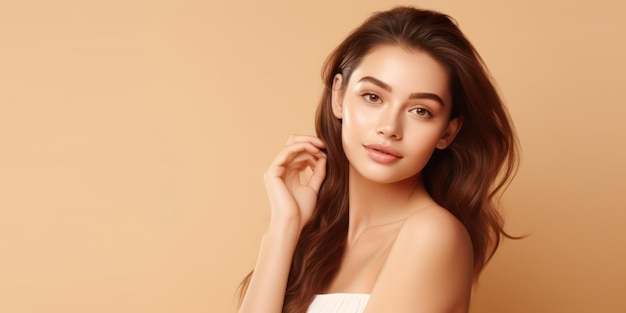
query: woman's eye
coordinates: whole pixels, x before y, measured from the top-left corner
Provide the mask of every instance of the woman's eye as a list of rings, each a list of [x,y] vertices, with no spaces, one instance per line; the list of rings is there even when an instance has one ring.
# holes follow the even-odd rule
[[[410,111],[414,112],[417,115],[421,117],[431,117],[432,115],[429,111],[423,108],[415,108]]]
[[[370,93],[366,93],[361,96],[367,101],[373,103],[379,103],[380,101],[380,97],[375,94]]]

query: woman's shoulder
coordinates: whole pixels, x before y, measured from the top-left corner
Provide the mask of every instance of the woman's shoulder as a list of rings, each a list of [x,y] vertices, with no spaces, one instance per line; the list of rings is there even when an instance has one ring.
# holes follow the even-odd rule
[[[391,248],[397,252],[391,255],[390,262],[394,263],[394,256],[404,258],[411,258],[418,264],[436,264],[454,266],[465,264],[468,269],[473,268],[473,252],[471,239],[465,227],[455,216],[445,209],[439,206],[431,206],[415,212],[404,221]]]
[[[465,307],[469,297],[472,283],[473,255],[470,237],[461,222],[445,209],[433,206],[416,212],[409,216],[402,224],[372,291],[371,308],[373,312],[394,311],[394,308],[411,308],[417,311],[426,308],[440,308],[444,311],[453,311]]]
[[[406,244],[411,245],[417,242],[427,241],[437,245],[442,244],[460,244],[462,245],[471,244],[471,240],[467,231],[463,224],[451,213],[442,206],[434,205],[418,210],[406,218],[399,230],[396,241],[400,244]]]
[[[458,260],[462,260],[466,259],[472,262],[473,256],[472,245],[470,237],[465,227],[456,217],[443,207],[435,205],[417,211],[406,218],[399,230],[395,241],[392,248],[396,250],[404,250],[408,249],[419,252],[420,257],[439,258],[453,258]]]

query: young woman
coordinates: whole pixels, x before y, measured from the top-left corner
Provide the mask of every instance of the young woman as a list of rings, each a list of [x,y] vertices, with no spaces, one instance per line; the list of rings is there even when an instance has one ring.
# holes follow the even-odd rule
[[[271,207],[269,228],[263,238],[255,270],[243,282],[241,312],[361,312],[372,313],[395,312],[467,312],[473,283],[505,235],[503,221],[497,210],[497,198],[513,175],[517,164],[516,140],[512,124],[477,52],[449,17],[436,12],[401,7],[376,14],[349,35],[328,58],[322,74],[326,88],[321,99],[316,120],[316,136],[292,136],[267,170],[264,179]],[[313,173],[307,181],[301,181],[300,174],[309,167]]]

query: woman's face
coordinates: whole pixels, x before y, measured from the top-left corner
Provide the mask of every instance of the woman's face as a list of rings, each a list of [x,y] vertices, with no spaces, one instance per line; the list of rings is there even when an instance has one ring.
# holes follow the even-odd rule
[[[459,119],[449,120],[451,105],[447,70],[426,52],[420,51],[411,51],[397,46],[386,45],[376,47],[364,56],[360,64],[353,72],[345,89],[341,91],[342,79],[341,75],[335,76],[333,87],[333,112],[336,117],[342,119],[342,138],[344,151],[353,169],[365,178],[382,183],[392,183],[414,177],[420,173],[432,154],[435,148],[443,149],[452,141],[460,126]]]

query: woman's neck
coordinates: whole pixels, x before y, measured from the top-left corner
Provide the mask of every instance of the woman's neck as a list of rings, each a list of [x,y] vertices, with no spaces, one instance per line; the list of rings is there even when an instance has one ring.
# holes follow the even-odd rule
[[[349,246],[357,241],[361,233],[369,228],[379,226],[391,224],[402,221],[417,210],[423,207],[435,204],[425,189],[420,177],[412,177],[408,179],[394,183],[388,184],[379,183],[368,180],[351,167],[349,174],[349,218],[348,241]]]

